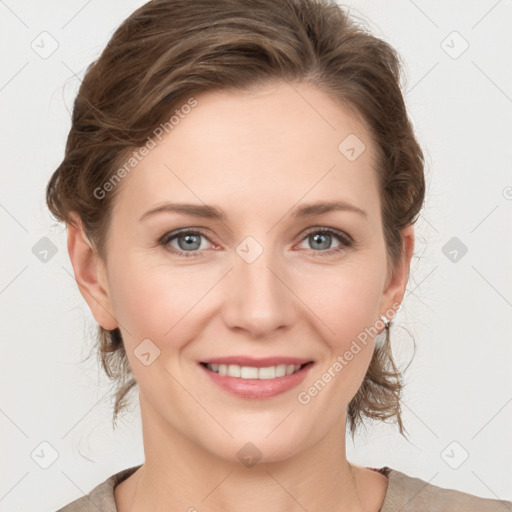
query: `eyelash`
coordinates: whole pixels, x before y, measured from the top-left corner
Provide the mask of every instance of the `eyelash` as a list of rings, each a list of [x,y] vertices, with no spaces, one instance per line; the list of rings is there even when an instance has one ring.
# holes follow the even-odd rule
[[[300,241],[303,241],[312,234],[328,234],[333,236],[340,242],[339,246],[333,249],[323,250],[317,251],[313,250],[313,257],[323,257],[333,255],[349,248],[355,247],[357,245],[350,236],[342,232],[326,227],[320,228],[316,227],[308,230]],[[202,256],[200,250],[190,251],[182,251],[174,248],[170,249],[168,243],[182,235],[200,235],[209,240],[207,235],[200,230],[192,230],[188,228],[180,231],[170,232],[165,234],[158,240],[158,244],[162,246],[170,252],[180,257],[198,257]]]

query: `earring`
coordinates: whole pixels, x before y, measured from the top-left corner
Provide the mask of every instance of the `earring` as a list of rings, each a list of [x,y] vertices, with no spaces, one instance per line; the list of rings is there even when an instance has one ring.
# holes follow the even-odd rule
[[[385,325],[385,330],[389,330],[390,325],[390,321],[388,319],[385,315],[382,315],[380,318]]]

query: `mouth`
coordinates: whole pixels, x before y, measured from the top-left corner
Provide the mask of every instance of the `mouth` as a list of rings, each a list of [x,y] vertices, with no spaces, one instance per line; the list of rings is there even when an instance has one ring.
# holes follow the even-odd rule
[[[279,364],[269,364],[268,359],[259,361],[253,360],[250,365],[246,363],[247,359],[243,360],[244,364],[228,363],[224,357],[223,362],[202,361],[198,364],[209,383],[213,383],[222,391],[239,398],[258,400],[268,399],[280,395],[297,387],[304,381],[315,361],[311,361],[286,358],[286,364],[282,362],[284,358],[270,360],[273,363],[278,362]],[[240,358],[235,358],[241,363]]]
[[[218,363],[213,363],[201,362],[200,364],[210,372],[223,376],[248,380],[267,380],[285,377],[299,372],[306,367],[312,365],[314,361],[310,361],[303,364],[281,364],[265,366],[240,365],[236,364]]]

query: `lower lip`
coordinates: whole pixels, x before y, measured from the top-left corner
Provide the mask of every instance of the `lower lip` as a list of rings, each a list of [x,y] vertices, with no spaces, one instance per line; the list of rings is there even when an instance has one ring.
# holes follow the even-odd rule
[[[241,398],[258,399],[270,398],[285,392],[297,386],[304,381],[313,363],[309,363],[293,374],[281,377],[277,377],[272,379],[245,379],[221,375],[212,371],[207,369],[204,365],[200,364],[201,368],[215,384],[234,395]]]

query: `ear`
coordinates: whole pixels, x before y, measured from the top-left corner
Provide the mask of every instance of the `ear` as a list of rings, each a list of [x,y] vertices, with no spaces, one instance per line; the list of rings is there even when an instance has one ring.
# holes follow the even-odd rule
[[[402,230],[403,248],[403,253],[394,269],[389,268],[387,281],[381,298],[379,310],[381,315],[386,315],[390,321],[397,310],[399,304],[401,304],[405,293],[410,269],[410,264],[414,249],[414,229],[413,225],[408,225]],[[392,316],[388,313],[392,311]]]
[[[67,224],[68,232],[68,238],[67,245],[70,258],[79,290],[86,301],[96,321],[104,328],[108,330],[112,330],[118,327],[118,323],[114,317],[104,264],[84,232],[82,226],[80,219],[74,212],[72,215],[75,225],[71,224]]]

